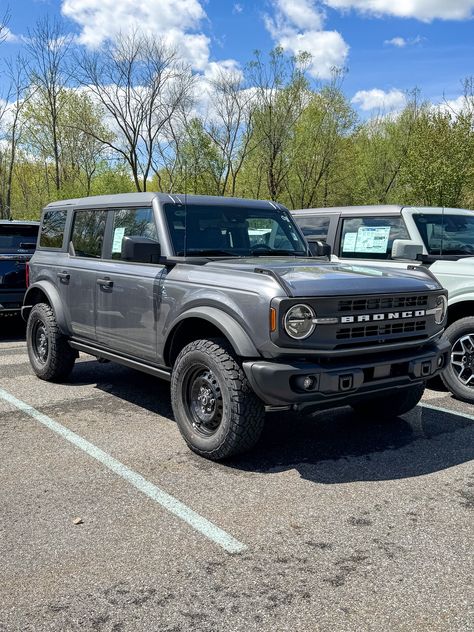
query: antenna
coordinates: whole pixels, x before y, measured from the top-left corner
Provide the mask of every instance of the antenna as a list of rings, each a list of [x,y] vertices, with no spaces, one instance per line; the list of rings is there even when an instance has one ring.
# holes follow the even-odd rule
[[[185,214],[184,221],[184,257],[186,257],[187,251],[187,165],[186,158],[184,158],[184,210]]]

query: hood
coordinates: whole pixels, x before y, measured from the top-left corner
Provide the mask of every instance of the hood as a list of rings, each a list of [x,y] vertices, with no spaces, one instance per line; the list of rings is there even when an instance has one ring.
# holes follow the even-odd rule
[[[238,270],[268,274],[279,278],[290,296],[295,297],[352,295],[357,294],[385,294],[415,292],[423,292],[442,289],[440,284],[427,273],[422,270],[408,270],[382,268],[375,265],[355,265],[322,261],[308,258],[294,260],[259,257],[255,258],[213,261],[205,265],[206,268],[227,268],[235,273]]]

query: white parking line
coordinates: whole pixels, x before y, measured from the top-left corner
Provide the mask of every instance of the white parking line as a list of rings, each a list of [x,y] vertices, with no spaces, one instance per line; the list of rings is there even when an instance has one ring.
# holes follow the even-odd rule
[[[433,405],[420,402],[418,406],[440,412],[461,416],[474,421],[474,416],[463,412],[451,409],[440,407]]]
[[[96,446],[54,420],[0,388],[0,398],[20,410],[59,435],[80,449],[131,484],[137,489],[199,532],[207,538],[217,544],[230,553],[239,553],[246,550],[246,546],[218,527],[188,507],[183,503],[161,489]]]

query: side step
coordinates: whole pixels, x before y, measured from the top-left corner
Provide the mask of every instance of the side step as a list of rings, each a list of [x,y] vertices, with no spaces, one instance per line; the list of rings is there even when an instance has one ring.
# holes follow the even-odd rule
[[[128,367],[134,369],[153,375],[167,381],[171,381],[171,373],[169,370],[150,365],[137,360],[132,359],[88,344],[74,340],[70,340],[68,345],[77,350],[95,356],[99,359],[103,359],[118,363]]]

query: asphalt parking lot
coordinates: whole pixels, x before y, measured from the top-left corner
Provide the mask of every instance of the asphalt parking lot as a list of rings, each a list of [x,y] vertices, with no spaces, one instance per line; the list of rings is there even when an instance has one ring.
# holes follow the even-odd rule
[[[192,454],[183,443],[172,417],[168,385],[141,373],[81,356],[68,384],[48,384],[37,379],[29,368],[22,328],[10,320],[0,323],[0,573],[0,631],[212,631],[449,631],[474,630],[474,513],[474,410],[441,390],[427,390],[422,407],[396,421],[385,421],[383,409],[377,422],[359,419],[347,408],[300,420],[287,414],[268,414],[263,436],[254,452],[224,464],[210,463]]]

